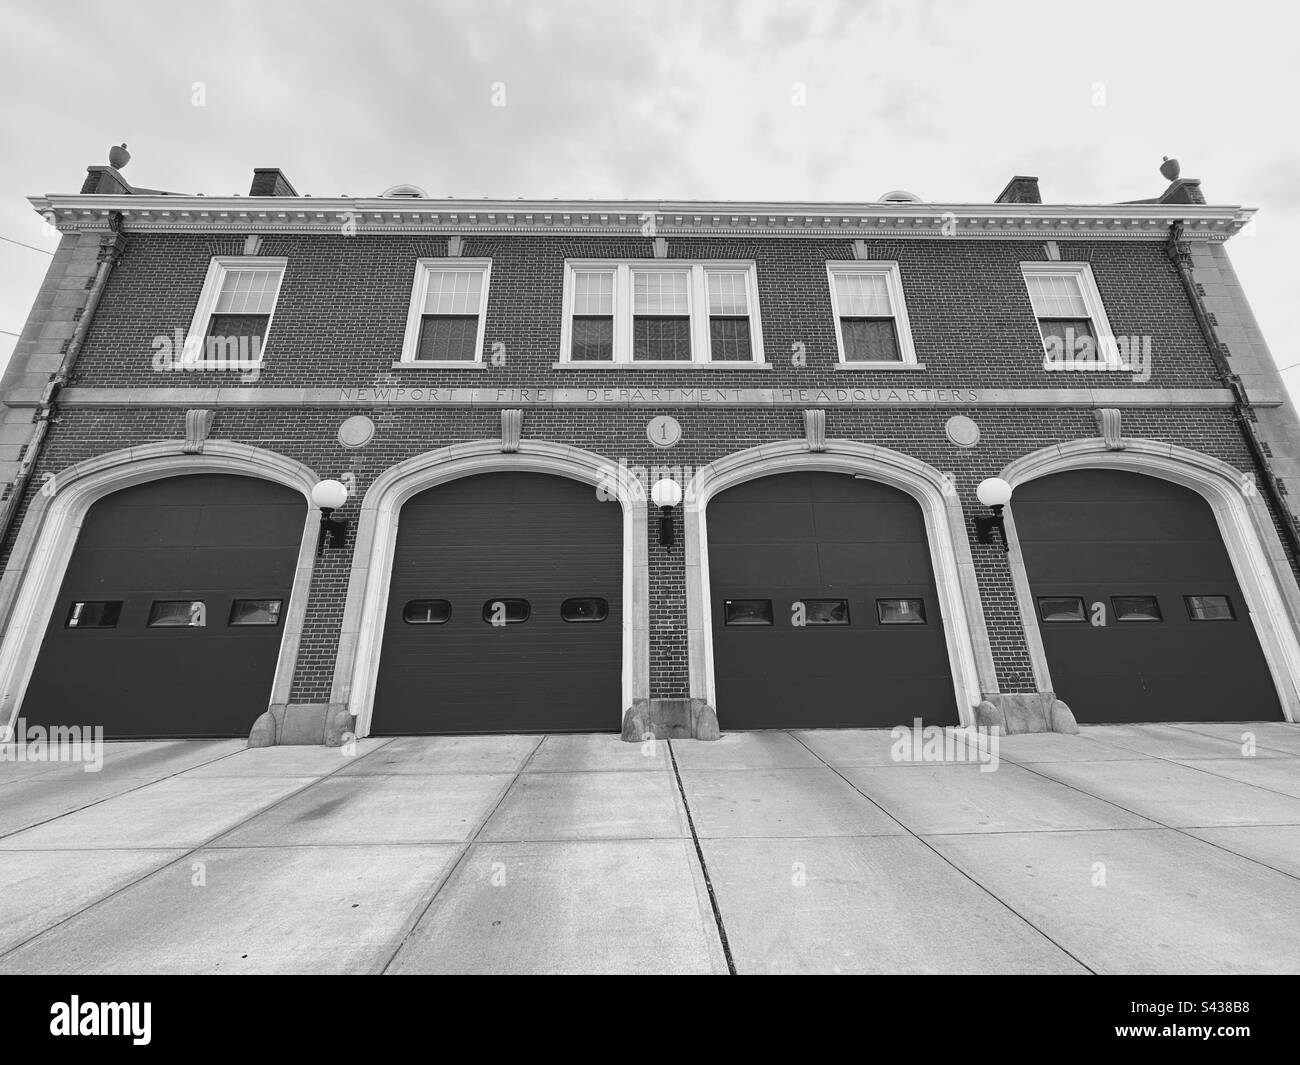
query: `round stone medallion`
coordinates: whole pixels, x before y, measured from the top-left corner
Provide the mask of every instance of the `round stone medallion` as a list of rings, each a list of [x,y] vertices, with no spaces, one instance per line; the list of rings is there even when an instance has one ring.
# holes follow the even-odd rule
[[[360,448],[369,442],[375,433],[375,425],[369,417],[362,415],[356,415],[345,420],[339,427],[338,436],[339,441],[343,446],[351,448]]]
[[[967,448],[973,447],[979,442],[981,435],[978,425],[970,418],[964,415],[956,415],[949,419],[945,426],[945,431],[948,438],[952,443],[960,447]]]
[[[654,446],[661,448],[670,448],[680,441],[682,432],[680,424],[675,418],[667,415],[663,415],[653,418],[647,425],[647,437]]]

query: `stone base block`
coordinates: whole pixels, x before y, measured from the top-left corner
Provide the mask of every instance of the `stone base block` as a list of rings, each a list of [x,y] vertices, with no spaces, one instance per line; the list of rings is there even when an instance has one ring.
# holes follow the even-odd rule
[[[982,727],[998,727],[1003,735],[1048,732],[1078,734],[1078,727],[1070,708],[1051,692],[1030,693],[986,694],[976,709],[976,724]]]
[[[621,739],[630,742],[640,742],[652,735],[657,739],[691,738],[705,740],[715,740],[721,737],[714,709],[699,698],[637,700],[625,713]]]
[[[353,718],[345,704],[316,703],[312,704],[273,704],[254,722],[248,741],[250,748],[278,745],[315,745],[340,746],[352,732]]]

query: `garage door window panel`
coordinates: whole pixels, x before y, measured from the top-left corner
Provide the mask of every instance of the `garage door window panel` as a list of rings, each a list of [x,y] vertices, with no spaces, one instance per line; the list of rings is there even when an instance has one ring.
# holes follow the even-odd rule
[[[441,625],[449,622],[452,614],[452,604],[446,599],[419,599],[406,602],[403,611],[403,621],[409,625]]]
[[[724,622],[726,626],[745,627],[769,627],[773,625],[773,612],[772,601],[767,599],[744,599],[742,600],[725,600],[724,605]]]
[[[498,598],[485,601],[482,612],[483,620],[494,627],[500,627],[527,622],[531,616],[531,605],[528,600],[520,598]]]
[[[278,625],[281,614],[282,601],[278,599],[235,599],[232,604],[228,624],[233,627],[272,627]]]
[[[206,603],[202,600],[166,600],[152,602],[147,627],[156,628],[165,628],[182,627],[201,628],[206,626]]]
[[[592,597],[590,598],[573,598],[567,599],[562,603],[560,614],[563,621],[570,623],[597,623],[606,621],[609,616],[609,608],[608,601],[602,598]]]
[[[926,614],[923,600],[908,598],[877,599],[878,619],[881,625],[926,625]]]
[[[121,600],[111,601],[75,601],[71,604],[65,624],[65,628],[90,629],[116,628],[119,620],[123,604]]]
[[[1118,622],[1158,622],[1164,620],[1156,596],[1118,596],[1111,598],[1114,619]]]
[[[1228,595],[1190,595],[1184,597],[1190,621],[1231,621],[1236,619],[1235,610]]]
[[[848,599],[806,599],[801,601],[804,607],[805,623],[809,627],[824,626],[850,626],[850,614]]]
[[[1052,624],[1063,623],[1081,623],[1087,621],[1087,613],[1082,597],[1040,597],[1038,601],[1040,616],[1043,622]]]

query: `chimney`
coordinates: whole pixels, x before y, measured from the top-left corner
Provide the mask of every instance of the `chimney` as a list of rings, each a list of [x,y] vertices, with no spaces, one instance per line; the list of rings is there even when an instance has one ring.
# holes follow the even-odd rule
[[[1033,176],[1014,176],[996,199],[996,203],[1014,204],[1019,203],[1042,203],[1038,185],[1038,178]]]
[[[279,168],[255,168],[249,196],[273,196],[296,197],[299,195]]]

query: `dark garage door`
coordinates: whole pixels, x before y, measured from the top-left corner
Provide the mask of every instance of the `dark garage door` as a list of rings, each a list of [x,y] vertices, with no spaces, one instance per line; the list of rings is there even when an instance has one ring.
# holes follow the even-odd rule
[[[912,497],[888,486],[839,474],[818,472],[775,475],[722,491],[708,506],[709,565],[718,720],[724,729],[836,727],[891,727],[921,717],[927,724],[957,724],[954,691],[922,513]]]
[[[406,503],[400,515],[371,731],[384,735],[403,734],[618,730],[621,722],[622,590],[622,512],[618,502],[601,502],[594,487],[564,478],[532,473],[494,473],[460,479],[421,493]]]
[[[123,490],[94,503],[82,526],[23,702],[22,713],[30,724],[102,724],[109,738],[244,736],[267,707],[306,516],[306,500],[290,488],[254,478],[206,474],[168,478]]]
[[[1199,494],[1165,480],[1122,471],[1078,470],[1050,476],[1018,486],[1012,505],[1054,688],[1081,722],[1204,721],[1281,719],[1276,692],[1210,506]]]

